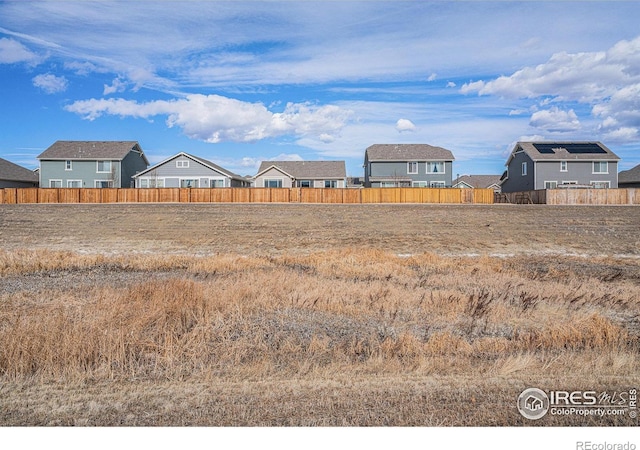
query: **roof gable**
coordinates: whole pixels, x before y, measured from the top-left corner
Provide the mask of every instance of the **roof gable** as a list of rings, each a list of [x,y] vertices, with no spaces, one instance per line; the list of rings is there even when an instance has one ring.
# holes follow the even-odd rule
[[[640,164],[631,169],[619,172],[618,177],[618,183],[636,183],[640,182]]]
[[[487,188],[498,187],[500,182],[501,175],[463,175],[454,180],[452,184],[455,186],[458,184],[464,184],[472,188]]]
[[[263,173],[273,167],[282,172],[289,177],[297,179],[342,179],[346,178],[346,168],[345,161],[263,161],[260,166],[258,173],[254,178],[258,177]]]
[[[150,172],[180,157],[185,157],[205,166],[210,169],[232,179],[247,181],[246,178],[229,171],[208,160],[184,152],[180,152],[134,175],[133,178],[137,178]]]
[[[27,182],[38,182],[39,178],[37,174],[30,170],[4,159],[0,158],[0,180],[10,181]]]
[[[433,146],[426,144],[374,144],[366,149],[366,157],[368,161],[408,161],[412,160],[419,161],[455,161],[452,151],[439,147]]]

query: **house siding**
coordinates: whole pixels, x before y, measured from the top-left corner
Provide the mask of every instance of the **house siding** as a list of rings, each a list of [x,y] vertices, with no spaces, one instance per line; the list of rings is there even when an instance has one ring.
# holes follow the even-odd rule
[[[83,188],[91,188],[95,187],[95,181],[113,181],[114,187],[121,187],[122,177],[120,171],[120,161],[111,161],[112,165],[112,171],[108,173],[97,173],[97,160],[72,160],[71,170],[66,170],[66,162],[63,160],[43,160],[41,162],[40,177],[40,186],[44,188],[50,187],[50,180],[61,180],[63,187],[67,187],[67,182],[71,180],[81,180]],[[125,187],[129,187],[128,182]]]
[[[136,179],[136,187],[141,187],[141,179],[150,180],[156,180],[160,179],[164,180],[164,187],[171,188],[181,187],[181,181],[186,179],[193,180],[198,180],[198,187],[211,187],[211,180],[219,180],[223,181],[225,187],[233,186],[231,180],[228,176],[217,171],[195,160],[182,155],[170,160],[141,176]],[[188,167],[178,167],[178,162],[188,163]],[[237,186],[241,185],[240,181],[237,181]]]
[[[535,189],[545,189],[545,182],[550,181],[556,181],[558,185],[570,181],[578,184],[587,185],[596,182],[608,182],[611,188],[618,188],[617,177],[618,166],[617,161],[606,161],[608,164],[608,174],[603,174],[593,173],[593,161],[581,160],[567,160],[567,172],[560,172],[560,161],[538,161],[536,164],[536,176]]]
[[[537,185],[534,182],[535,178],[536,166],[531,158],[525,152],[520,152],[514,154],[508,166],[508,178],[502,185],[502,193],[517,192],[535,190]],[[522,173],[522,163],[527,162],[527,174],[523,176]],[[557,162],[558,166],[559,171],[559,162]],[[544,181],[542,183],[544,186]]]
[[[264,187],[264,179],[282,179],[282,188],[292,188],[292,179],[287,175],[275,168],[271,168],[256,178],[254,183],[254,187],[259,188]]]
[[[131,151],[123,158],[121,166],[121,180],[120,186],[125,188],[130,187],[134,187],[135,183],[132,177],[136,174],[147,169],[147,164],[143,156],[142,152]]]
[[[366,168],[365,179],[366,185],[372,187],[380,187],[380,182],[376,181],[371,181],[371,178],[387,178],[391,181],[395,179],[402,180],[410,179],[411,186],[415,182],[425,182],[428,184],[431,182],[443,182],[446,187],[451,187],[452,183],[452,161],[428,161],[431,162],[444,162],[445,168],[444,172],[436,174],[427,173],[427,161],[417,161],[418,165],[418,173],[412,174],[408,173],[408,161],[375,161],[371,162],[367,161],[365,163]]]

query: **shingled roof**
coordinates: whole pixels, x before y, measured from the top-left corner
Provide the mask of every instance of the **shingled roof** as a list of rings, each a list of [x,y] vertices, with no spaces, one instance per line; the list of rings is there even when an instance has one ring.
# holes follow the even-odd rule
[[[256,177],[266,171],[273,166],[277,168],[296,179],[334,179],[342,179],[346,178],[346,168],[345,161],[262,161]]]
[[[32,171],[16,164],[1,158],[0,159],[0,180],[9,181],[35,183],[39,181],[38,175]]]
[[[452,161],[455,159],[451,151],[440,147],[433,146],[426,144],[374,144],[366,149],[366,156],[368,161]]]
[[[142,151],[137,141],[57,141],[38,156],[38,160],[97,160],[101,159],[118,160],[124,159],[131,150],[140,151],[146,162],[146,157]]]
[[[488,188],[494,185],[499,186],[501,175],[462,175],[454,180],[452,184],[455,186],[459,183],[464,183],[474,188]]]
[[[618,177],[618,184],[635,183],[640,183],[640,164],[631,169],[619,172]]]
[[[244,181],[248,181],[247,177],[244,177],[225,169],[218,165],[210,161],[200,157],[185,152],[181,152],[168,158],[134,175],[134,178],[138,178],[146,174],[155,170],[159,167],[181,156],[189,158],[197,162],[230,178],[239,180]]]
[[[517,142],[511,155],[521,150],[525,152],[533,161],[576,160],[617,160],[621,159],[601,142],[577,141],[563,141],[561,142]],[[507,165],[511,158],[507,161]]]

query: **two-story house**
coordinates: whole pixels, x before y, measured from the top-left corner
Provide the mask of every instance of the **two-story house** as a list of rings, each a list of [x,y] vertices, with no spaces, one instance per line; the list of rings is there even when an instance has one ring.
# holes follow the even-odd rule
[[[257,174],[253,178],[253,187],[288,188],[292,187],[309,188],[346,188],[346,165],[345,161],[263,161],[260,166]]]
[[[501,184],[503,193],[548,189],[571,186],[580,186],[598,188],[618,188],[618,162],[620,158],[600,142],[518,142],[514,147],[506,163],[507,169],[502,178]]]
[[[57,141],[37,157],[40,162],[40,187],[48,188],[127,188],[132,186],[132,176],[148,167],[149,163],[140,145],[135,141]]]
[[[246,178],[229,171],[210,161],[184,152],[181,152],[135,175],[135,187],[140,188],[175,188],[179,187],[188,188],[249,187],[251,182]]]
[[[450,150],[426,144],[376,144],[366,148],[364,163],[365,178],[364,187],[452,187],[452,164],[455,158]]]
[[[0,159],[0,188],[19,188],[38,187],[38,175],[33,171],[1,158]]]

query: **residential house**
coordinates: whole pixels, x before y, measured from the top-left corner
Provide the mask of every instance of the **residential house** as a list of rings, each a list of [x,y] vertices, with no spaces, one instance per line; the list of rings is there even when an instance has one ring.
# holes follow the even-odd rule
[[[500,183],[501,175],[462,175],[453,180],[453,188],[492,189],[496,192],[500,192],[501,188]]]
[[[631,169],[619,172],[618,177],[618,188],[640,188],[640,164]]]
[[[346,166],[345,161],[263,161],[260,166],[257,174],[253,178],[253,187],[289,187],[312,188],[346,188]]]
[[[17,188],[38,187],[38,176],[34,171],[30,170],[4,159],[0,158],[0,188]]]
[[[507,169],[502,178],[502,193],[547,189],[570,186],[579,186],[599,188],[618,188],[618,162],[620,158],[600,142],[518,142],[514,147],[506,163]]]
[[[127,188],[132,186],[132,176],[148,167],[149,163],[140,145],[135,141],[57,141],[38,156],[40,163],[40,187],[77,188],[93,188],[122,187]]]
[[[184,152],[180,152],[145,170],[134,175],[135,188],[148,188],[159,187],[174,188],[178,187],[187,188],[250,187],[250,181],[246,178],[229,171],[210,161]]]
[[[366,148],[364,161],[365,177],[365,187],[452,187],[452,164],[455,158],[450,150],[425,144],[376,144]]]

